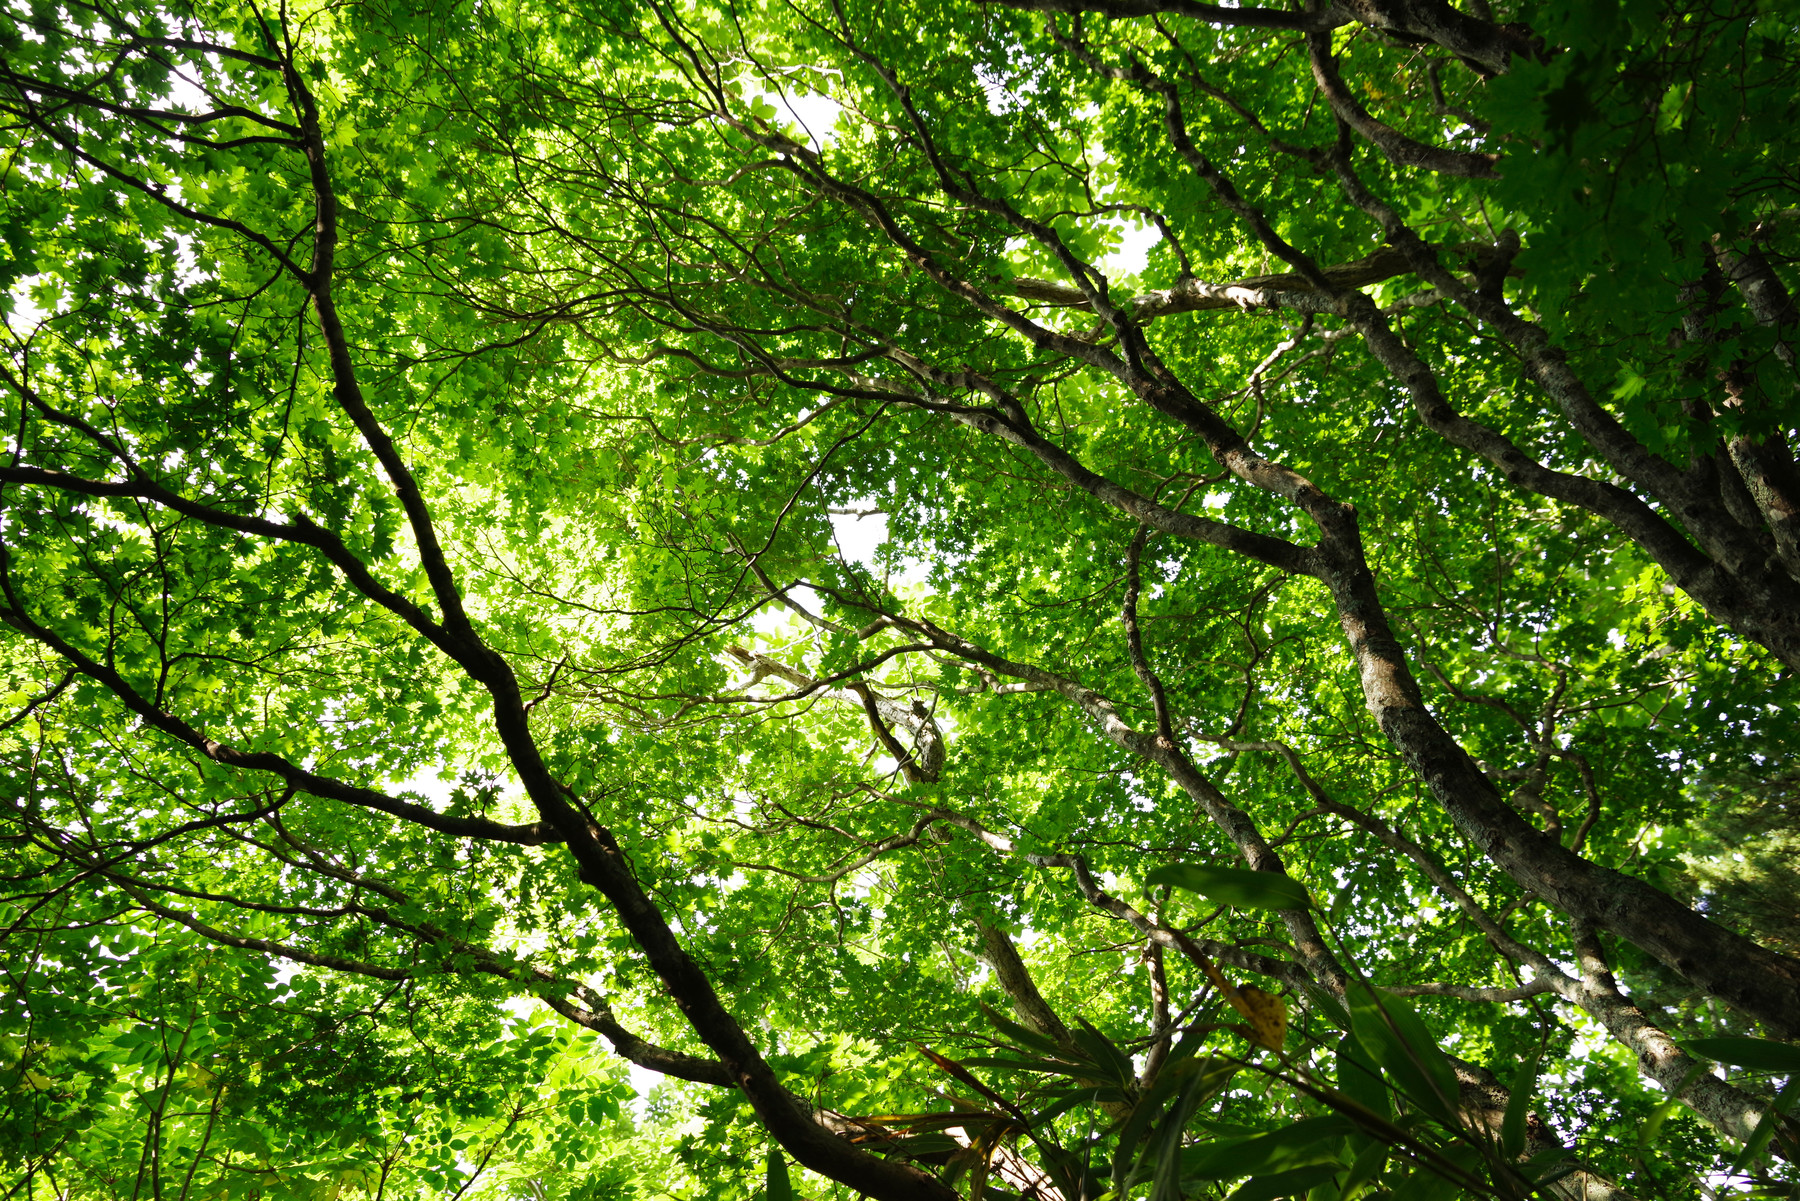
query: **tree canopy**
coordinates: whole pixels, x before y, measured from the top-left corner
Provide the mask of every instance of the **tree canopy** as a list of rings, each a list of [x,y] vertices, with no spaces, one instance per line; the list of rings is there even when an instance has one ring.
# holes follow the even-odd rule
[[[1270,7],[1174,0],[672,0],[143,4],[28,0],[0,17],[5,449],[0,459],[0,1095],[6,1197],[1079,1198],[1697,1197],[1740,1188],[1791,1196],[1800,1086],[1800,729],[1800,400],[1796,396],[1800,10],[1785,0],[1271,0]]]

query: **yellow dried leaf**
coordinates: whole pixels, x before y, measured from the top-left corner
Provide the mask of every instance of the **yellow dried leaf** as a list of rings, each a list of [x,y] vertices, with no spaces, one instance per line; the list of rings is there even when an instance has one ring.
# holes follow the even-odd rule
[[[1280,996],[1268,993],[1252,985],[1246,985],[1236,991],[1237,995],[1232,1000],[1233,1006],[1249,1021],[1256,1043],[1273,1050],[1280,1051],[1284,1044],[1288,1023],[1287,1005]]]
[[[1287,1007],[1284,1000],[1253,985],[1234,987],[1216,965],[1199,955],[1199,965],[1226,1000],[1249,1023],[1253,1039],[1257,1044],[1279,1052],[1283,1047],[1288,1024]]]

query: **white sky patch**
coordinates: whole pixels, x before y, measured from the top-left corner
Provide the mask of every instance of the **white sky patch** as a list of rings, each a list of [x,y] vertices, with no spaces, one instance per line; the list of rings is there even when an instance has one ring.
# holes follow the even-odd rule
[[[878,575],[875,553],[888,541],[888,520],[885,512],[872,512],[873,504],[851,504],[849,512],[834,512],[831,517],[835,540],[846,561],[858,564]]]
[[[213,110],[218,105],[188,74],[188,70],[185,66],[170,76],[168,97],[162,103],[168,107],[176,108],[195,113],[205,113]],[[205,56],[211,69],[218,70],[218,56],[209,53]]]
[[[791,91],[784,95],[771,95],[766,97],[789,122],[804,130],[814,150],[822,150],[835,140],[837,121],[843,107],[827,96],[814,91],[801,96]]]
[[[9,292],[12,308],[6,319],[7,325],[22,335],[36,329],[47,317],[53,315],[37,305],[30,294],[31,288],[45,281],[48,277],[40,274],[19,279]],[[65,306],[59,304],[58,312]]]
[[[665,1081],[663,1074],[641,1067],[634,1063],[627,1063],[629,1083],[636,1095],[631,1104],[634,1115],[641,1120],[645,1116],[650,1092]]]
[[[927,581],[927,563],[902,553],[896,568],[891,571],[877,559],[877,552],[890,541],[887,513],[879,510],[879,502],[869,499],[853,499],[831,514],[834,537],[845,562],[859,566],[878,579],[886,579],[890,587],[923,587]]]
[[[401,784],[402,791],[417,793],[422,796],[435,808],[441,808],[448,805],[452,793],[457,786],[457,781],[444,779],[434,768],[424,768]]]
[[[1160,241],[1161,235],[1154,223],[1146,221],[1141,225],[1128,219],[1117,219],[1111,222],[1120,235],[1120,243],[1117,249],[1100,257],[1099,266],[1111,277],[1126,275],[1141,275],[1146,270],[1149,250]]]
[[[1003,80],[983,67],[977,67],[976,77],[983,89],[988,109],[991,114],[999,115],[1005,112],[1007,107],[1008,93]]]
[[[778,601],[771,600],[761,607],[751,619],[751,628],[764,638],[769,638],[777,632],[802,621],[799,617]],[[815,615],[822,611],[823,600],[811,588],[801,586],[789,590],[789,594],[796,603]],[[810,630],[810,626],[801,628]]]
[[[838,117],[843,111],[842,106],[829,96],[815,90],[807,90],[775,80],[761,79],[747,75],[741,81],[743,95],[751,104],[760,101],[776,109],[775,126],[796,127],[815,151],[821,151],[830,146],[836,137]],[[779,87],[779,91],[768,90],[768,85]]]

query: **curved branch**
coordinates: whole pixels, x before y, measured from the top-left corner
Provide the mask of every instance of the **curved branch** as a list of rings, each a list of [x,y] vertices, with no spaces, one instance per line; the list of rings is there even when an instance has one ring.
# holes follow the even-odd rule
[[[914,783],[935,782],[941,772],[946,752],[942,732],[930,715],[881,695],[864,681],[851,680],[841,689],[830,689],[829,684],[844,673],[822,682],[767,655],[755,654],[733,643],[725,648],[729,654],[758,672],[779,676],[801,689],[795,698],[823,689],[826,693],[863,708],[874,733],[908,779]],[[915,747],[909,751],[893,737],[889,727],[898,725],[914,736]],[[771,594],[786,602],[785,597],[771,589]]]
[[[1307,37],[1313,76],[1334,113],[1349,127],[1378,147],[1389,160],[1399,166],[1412,167],[1448,175],[1484,179],[1499,178],[1496,169],[1497,155],[1450,150],[1421,143],[1372,116],[1353,95],[1343,80],[1333,56],[1329,34],[1316,32]]]
[[[100,684],[146,724],[222,766],[267,772],[298,791],[378,812],[449,835],[525,845],[541,845],[562,840],[563,835],[544,822],[512,826],[480,818],[451,816],[368,788],[313,773],[272,752],[252,752],[212,739],[179,717],[153,704],[112,668],[95,661],[27,614],[12,584],[10,547],[0,542],[0,594],[7,602],[0,609],[0,619],[54,652],[78,672]]]

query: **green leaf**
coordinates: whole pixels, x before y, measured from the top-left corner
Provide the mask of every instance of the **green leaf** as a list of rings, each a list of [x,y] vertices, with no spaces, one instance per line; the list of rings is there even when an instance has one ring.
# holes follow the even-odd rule
[[[1208,867],[1190,864],[1174,864],[1159,868],[1147,874],[1145,882],[1148,886],[1169,885],[1196,893],[1216,902],[1246,908],[1277,910],[1311,908],[1313,903],[1305,888],[1292,878],[1279,873],[1235,868]]]
[[[999,1013],[983,1002],[978,1007],[985,1020],[996,1029],[1022,1047],[1039,1051],[1051,1057],[1066,1058],[1071,1051],[1051,1039],[1027,1028]]]
[[[1526,1124],[1532,1097],[1535,1092],[1538,1072],[1538,1059],[1534,1057],[1522,1065],[1510,1084],[1508,1102],[1502,1121],[1500,1143],[1503,1154],[1514,1161],[1523,1154],[1526,1140]]]
[[[1161,1138],[1151,1140],[1149,1156],[1152,1175],[1166,1159],[1171,1178],[1178,1178],[1182,1132],[1191,1125],[1187,1117],[1198,1105],[1223,1089],[1238,1069],[1228,1061],[1193,1057],[1193,1049],[1204,1040],[1205,1034],[1189,1034],[1173,1049],[1150,1089],[1140,1095],[1118,1132],[1113,1181],[1114,1194],[1125,1195],[1145,1165],[1137,1159],[1137,1150],[1154,1124],[1164,1117],[1164,1103],[1174,1097]]]
[[[1470,1195],[1465,1185],[1456,1179],[1422,1162],[1392,1192],[1393,1201],[1458,1201]],[[1473,1176],[1478,1176],[1482,1156],[1471,1146],[1453,1146],[1444,1148],[1439,1152],[1445,1161]]]
[[[1349,992],[1354,1038],[1371,1059],[1412,1103],[1442,1120],[1454,1122],[1459,1090],[1455,1071],[1418,1015],[1404,999],[1371,987],[1357,986]]]
[[[1730,1169],[1731,1173],[1736,1174],[1755,1162],[1765,1151],[1784,1115],[1800,1095],[1800,1076],[1789,1080],[1765,1109],[1751,1135],[1734,1159]]]
[[[1120,1074],[1111,1066],[1097,1067],[1089,1064],[1073,1063],[1063,1060],[1025,1060],[1009,1057],[970,1057],[958,1061],[963,1067],[982,1067],[1065,1076],[1074,1079],[1117,1085]]]
[[[1614,399],[1623,402],[1631,401],[1644,392],[1649,385],[1649,381],[1642,373],[1637,364],[1621,360],[1616,375],[1617,383],[1610,392]]]
[[[1747,1036],[1727,1036],[1689,1040],[1679,1045],[1691,1055],[1757,1071],[1785,1073],[1800,1073],[1800,1046]]]
[[[1128,1192],[1132,1182],[1148,1174],[1152,1184],[1146,1201],[1180,1201],[1184,1193],[1182,1183],[1189,1161],[1183,1142],[1196,1108],[1228,1078],[1229,1072],[1214,1073],[1194,1072],[1148,1143],[1143,1160],[1130,1172],[1121,1174],[1115,1168],[1115,1180],[1121,1181],[1118,1188]],[[1121,1161],[1128,1161],[1132,1149],[1121,1147],[1118,1154]]]
[[[1341,1140],[1356,1129],[1348,1119],[1333,1115],[1300,1120],[1280,1130],[1246,1139],[1224,1140],[1187,1148],[1183,1154],[1183,1176],[1203,1180],[1226,1180],[1255,1175],[1271,1174],[1320,1163],[1341,1163]]]
[[[765,1184],[765,1194],[767,1201],[794,1201],[795,1197],[785,1159],[780,1150],[772,1147],[768,1150]]]
[[[1230,1194],[1228,1201],[1274,1201],[1278,1198],[1298,1197],[1316,1186],[1334,1178],[1342,1168],[1333,1164],[1321,1164],[1268,1175],[1259,1176],[1241,1185]]]
[[[1336,1075],[1340,1092],[1383,1119],[1392,1120],[1392,1106],[1390,1091],[1373,1059],[1352,1036],[1348,1035],[1338,1042],[1336,1050]]]
[[[1461,1186],[1456,1182],[1435,1173],[1424,1167],[1418,1167],[1389,1194],[1393,1201],[1457,1201],[1464,1196]]]
[[[1636,1154],[1640,1161],[1644,1160],[1657,1139],[1666,1120],[1682,1103],[1673,1096],[1660,1102],[1640,1124],[1635,1143]]]
[[[1303,986],[1307,996],[1312,1003],[1310,1009],[1331,1026],[1342,1033],[1349,1033],[1351,1024],[1350,1015],[1336,996],[1324,989],[1309,982]]]
[[[1114,1081],[1126,1088],[1136,1082],[1135,1066],[1130,1058],[1099,1030],[1083,1019],[1077,1018],[1076,1027],[1071,1033],[1077,1044],[1091,1056],[1097,1064],[1112,1069]]]
[[[1693,93],[1693,84],[1678,82],[1670,85],[1659,103],[1656,130],[1661,135],[1680,128],[1684,121],[1684,110],[1687,102]]]
[[[1364,1185],[1376,1179],[1387,1163],[1391,1150],[1385,1143],[1373,1142],[1358,1153],[1342,1186],[1341,1195],[1342,1201],[1353,1201],[1356,1192]]]

